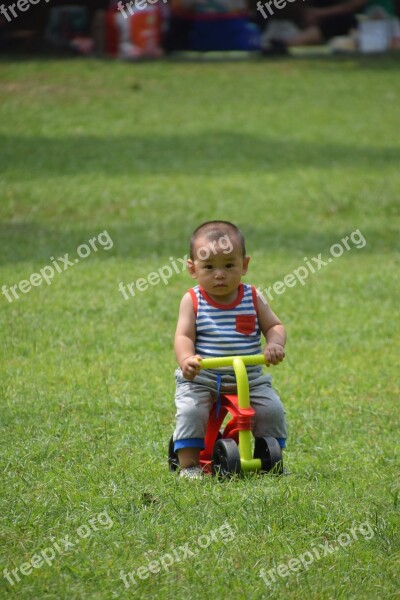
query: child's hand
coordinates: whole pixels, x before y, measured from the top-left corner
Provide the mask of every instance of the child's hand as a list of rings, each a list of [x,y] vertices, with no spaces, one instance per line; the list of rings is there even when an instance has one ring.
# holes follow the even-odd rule
[[[183,377],[188,380],[192,380],[200,371],[200,362],[201,358],[198,354],[185,358],[180,366],[181,368]]]
[[[270,343],[265,347],[264,351],[264,355],[268,364],[272,364],[275,365],[284,360],[285,354],[284,348],[280,344],[274,343]]]

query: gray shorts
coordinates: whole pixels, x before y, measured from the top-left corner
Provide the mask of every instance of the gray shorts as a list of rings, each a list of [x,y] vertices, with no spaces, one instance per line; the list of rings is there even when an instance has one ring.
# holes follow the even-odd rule
[[[215,371],[204,370],[191,381],[184,379],[181,370],[175,370],[176,388],[175,400],[176,408],[176,427],[174,433],[175,450],[187,447],[193,447],[204,448],[204,439],[210,411],[217,398],[217,375]],[[255,437],[262,437],[271,436],[276,438],[281,446],[284,447],[287,435],[285,413],[283,405],[277,393],[273,388],[270,375],[263,374],[262,369],[256,369],[248,373],[250,392],[250,402],[255,412],[253,419],[253,433]],[[221,392],[230,393],[236,393],[236,379],[234,374],[223,374],[221,384]]]

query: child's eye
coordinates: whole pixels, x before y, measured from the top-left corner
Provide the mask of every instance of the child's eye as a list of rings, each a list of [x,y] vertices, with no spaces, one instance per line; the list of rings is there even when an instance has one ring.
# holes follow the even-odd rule
[[[228,263],[226,266],[226,268],[233,268],[235,265],[232,263]]]
[[[213,268],[212,265],[206,265],[203,267],[207,270],[211,270]]]

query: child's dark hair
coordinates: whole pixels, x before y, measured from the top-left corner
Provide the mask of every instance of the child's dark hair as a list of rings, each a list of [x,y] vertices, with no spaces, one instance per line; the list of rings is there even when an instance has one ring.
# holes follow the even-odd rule
[[[194,231],[191,237],[190,244],[190,258],[194,261],[194,248],[197,238],[203,235],[207,237],[210,241],[217,241],[225,235],[234,236],[241,246],[243,255],[245,258],[246,253],[244,236],[238,227],[229,221],[217,220],[205,222],[198,226]]]

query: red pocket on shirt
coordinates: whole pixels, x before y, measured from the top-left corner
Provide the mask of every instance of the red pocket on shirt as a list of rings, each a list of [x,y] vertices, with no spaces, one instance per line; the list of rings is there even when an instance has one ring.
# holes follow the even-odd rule
[[[245,335],[249,335],[254,332],[256,324],[256,315],[236,315],[236,331],[240,333]]]

